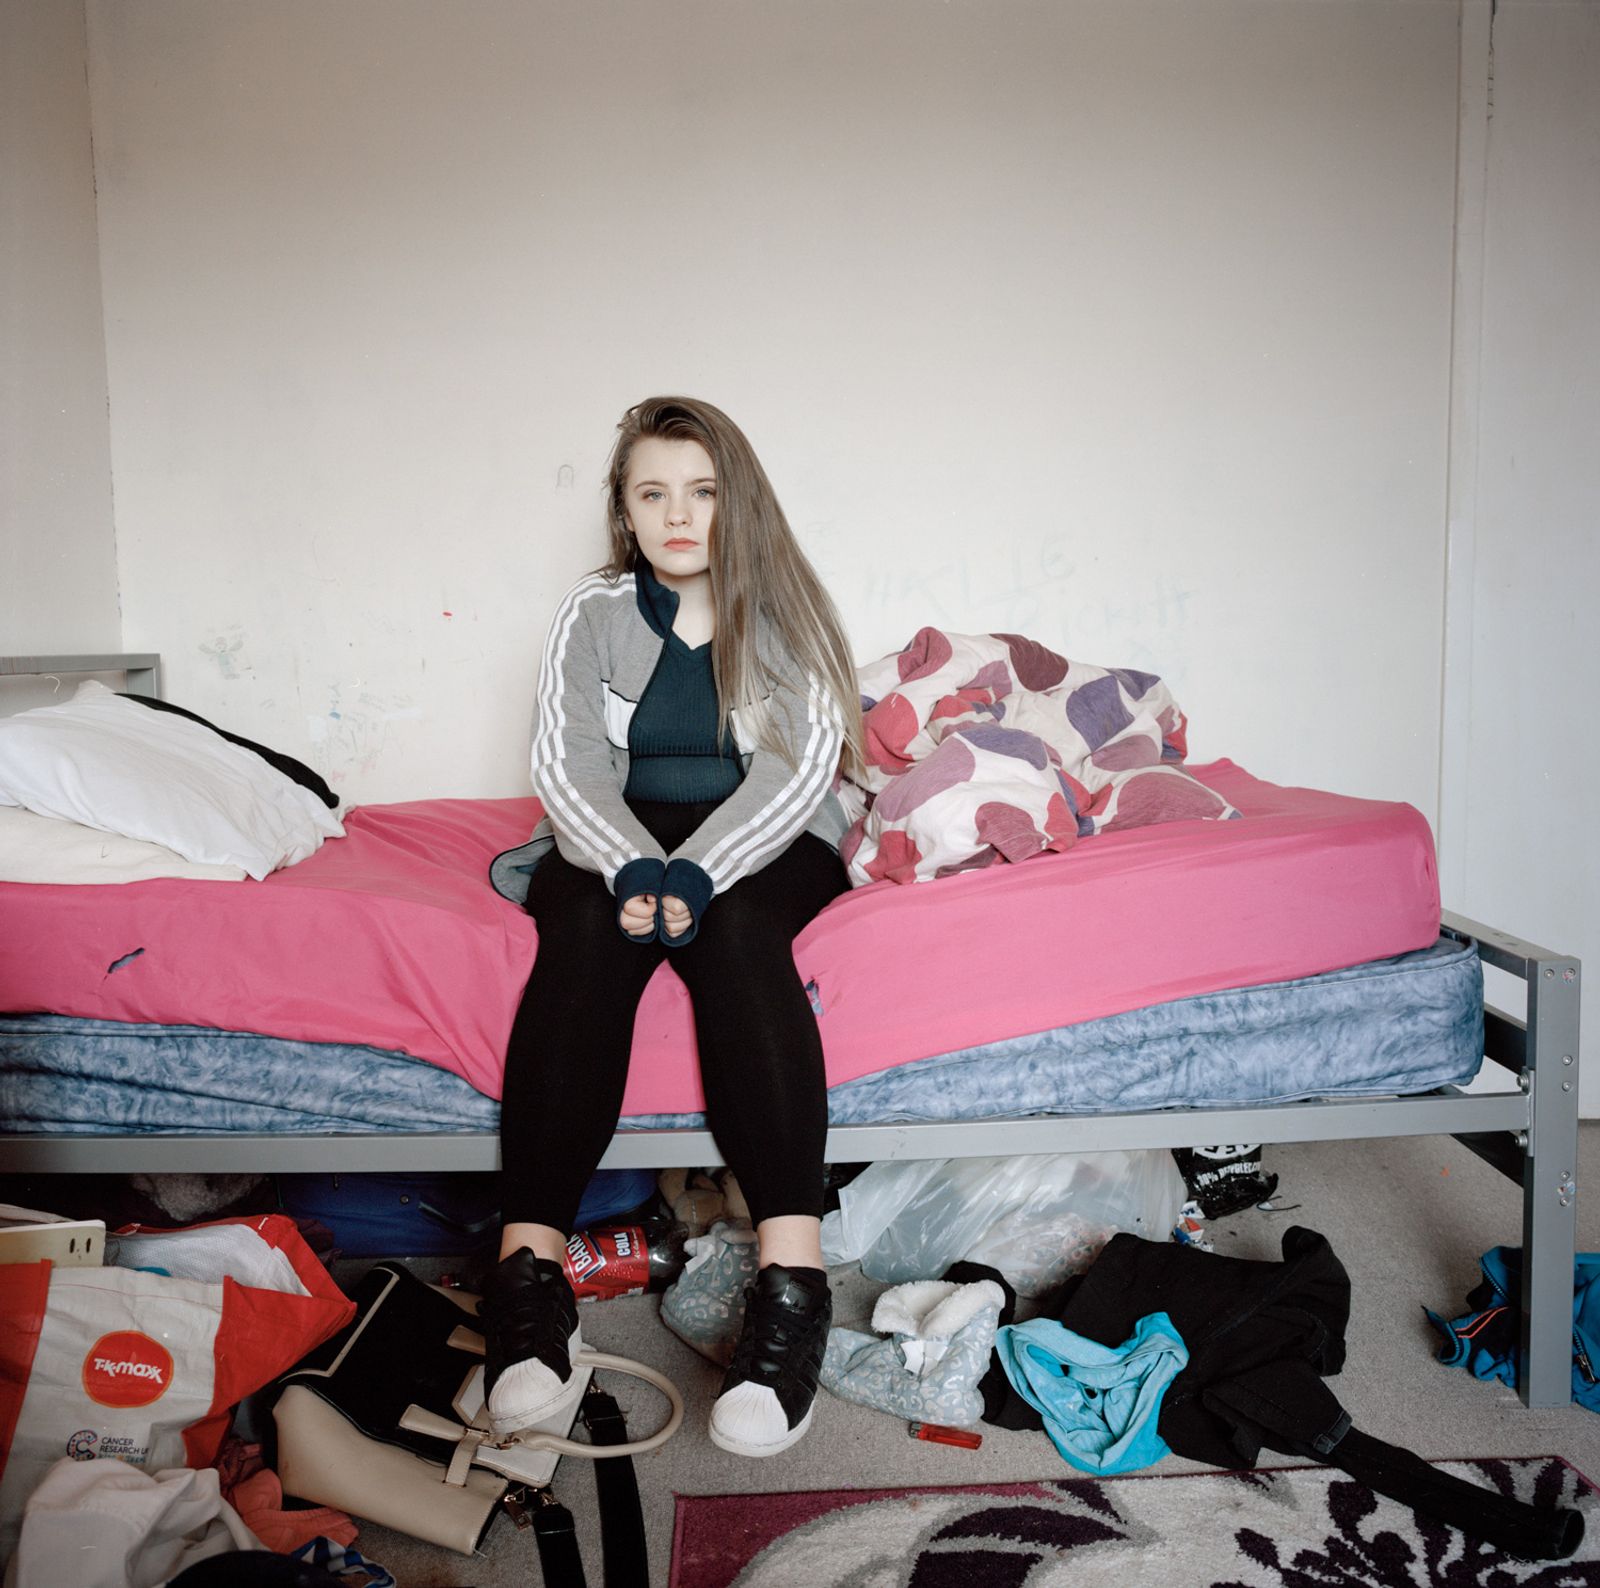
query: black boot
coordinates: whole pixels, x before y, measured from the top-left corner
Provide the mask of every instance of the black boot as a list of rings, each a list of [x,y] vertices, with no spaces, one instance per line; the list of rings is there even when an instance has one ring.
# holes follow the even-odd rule
[[[719,1448],[750,1457],[772,1456],[799,1441],[809,1426],[831,1319],[831,1298],[824,1270],[771,1265],[762,1269],[748,1288],[742,1332],[711,1416],[710,1437]]]
[[[486,1345],[485,1390],[492,1430],[502,1437],[546,1420],[575,1402],[582,1386],[571,1367],[581,1344],[576,1299],[560,1263],[538,1258],[525,1246],[502,1260],[487,1278],[478,1308]]]

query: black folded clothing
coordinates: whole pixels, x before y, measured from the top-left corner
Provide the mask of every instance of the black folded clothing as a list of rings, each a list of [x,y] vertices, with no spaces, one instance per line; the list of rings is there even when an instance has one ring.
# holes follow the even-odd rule
[[[1334,1465],[1380,1493],[1526,1560],[1564,1559],[1576,1550],[1585,1530],[1582,1515],[1566,1508],[1528,1505],[1441,1472],[1412,1453],[1359,1431],[1324,1380],[1346,1366],[1345,1334],[1351,1305],[1349,1277],[1323,1235],[1297,1225],[1282,1234],[1282,1263],[1224,1257],[1171,1243],[1157,1244],[1122,1232],[1112,1238],[1057,1315],[1066,1328],[1111,1347],[1128,1338],[1141,1316],[1165,1311],[1189,1351],[1189,1362],[1168,1387],[1159,1412],[1158,1432],[1176,1454],[1224,1468],[1253,1468],[1263,1448]]]

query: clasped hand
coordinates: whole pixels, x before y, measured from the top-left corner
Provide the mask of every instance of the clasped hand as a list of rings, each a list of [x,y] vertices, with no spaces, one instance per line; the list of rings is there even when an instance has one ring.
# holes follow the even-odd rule
[[[648,937],[655,931],[656,896],[641,893],[625,901],[621,908],[620,916],[623,930],[631,936]],[[668,895],[661,899],[663,928],[667,937],[675,939],[688,930],[692,922],[692,916],[688,906],[679,897]]]

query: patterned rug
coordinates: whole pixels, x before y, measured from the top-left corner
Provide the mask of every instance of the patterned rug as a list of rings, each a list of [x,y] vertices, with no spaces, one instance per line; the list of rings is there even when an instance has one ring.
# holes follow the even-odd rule
[[[1446,1471],[1536,1504],[1572,1506],[1585,1514],[1586,1536],[1575,1558],[1561,1563],[1522,1563],[1378,1496],[1331,1468],[1096,1479],[1083,1478],[947,1488],[867,1489],[677,1498],[671,1588],[1057,1588],[1104,1584],[1127,1588],[1595,1588],[1600,1584],[1600,1493],[1558,1456],[1440,1463]]]

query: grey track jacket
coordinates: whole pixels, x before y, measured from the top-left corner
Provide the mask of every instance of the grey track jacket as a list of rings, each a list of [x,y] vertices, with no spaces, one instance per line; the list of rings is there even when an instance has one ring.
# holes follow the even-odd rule
[[[747,710],[734,709],[731,724],[744,779],[680,848],[668,857],[622,799],[629,769],[628,726],[655,670],[665,643],[640,612],[637,580],[632,573],[613,581],[598,573],[584,578],[563,598],[550,625],[539,678],[532,753],[532,782],[547,812],[528,843],[495,857],[490,880],[502,896],[525,903],[531,870],[553,844],[569,862],[600,874],[620,901],[642,892],[675,894],[688,904],[697,922],[710,898],[775,858],[802,832],[811,832],[836,848],[849,824],[831,790],[842,742],[841,717],[821,680],[787,666],[770,631],[761,634],[762,651],[784,681],[761,705],[773,713],[796,764],[756,745]]]

